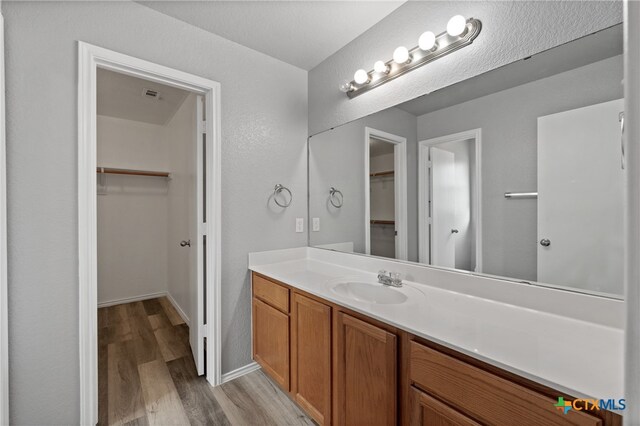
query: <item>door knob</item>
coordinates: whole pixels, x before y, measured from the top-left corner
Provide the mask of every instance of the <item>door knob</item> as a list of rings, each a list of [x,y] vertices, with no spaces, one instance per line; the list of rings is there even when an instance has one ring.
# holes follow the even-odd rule
[[[451,233],[453,234],[454,233],[458,233],[459,232],[458,229],[451,229]]]
[[[544,238],[540,240],[540,245],[547,247],[551,245],[551,241],[548,239]]]
[[[180,242],[180,246],[183,247],[187,246],[191,247],[191,243],[190,240],[184,241],[186,240],[184,240]]]

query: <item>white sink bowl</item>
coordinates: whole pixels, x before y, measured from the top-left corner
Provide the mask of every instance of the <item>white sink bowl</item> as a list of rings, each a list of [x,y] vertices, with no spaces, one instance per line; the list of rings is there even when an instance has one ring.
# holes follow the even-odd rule
[[[349,280],[330,284],[330,288],[332,292],[342,297],[348,298],[356,301],[377,304],[400,304],[407,303],[412,290],[407,287],[395,288],[376,283],[360,281],[353,281]]]

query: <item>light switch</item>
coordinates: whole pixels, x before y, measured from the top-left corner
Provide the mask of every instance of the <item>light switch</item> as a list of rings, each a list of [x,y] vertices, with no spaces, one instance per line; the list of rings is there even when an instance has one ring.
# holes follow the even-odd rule
[[[320,230],[320,218],[316,217],[315,217],[311,220],[313,220],[312,230],[315,232],[321,231]]]
[[[304,219],[302,218],[296,218],[296,233],[300,233],[304,232]]]

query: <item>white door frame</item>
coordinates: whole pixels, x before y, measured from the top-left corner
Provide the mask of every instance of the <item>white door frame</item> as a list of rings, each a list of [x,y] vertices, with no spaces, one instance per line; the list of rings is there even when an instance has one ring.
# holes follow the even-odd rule
[[[625,127],[624,131],[625,155],[625,165],[627,172],[627,186],[626,190],[627,204],[625,219],[626,230],[625,253],[625,343],[624,393],[628,409],[625,414],[625,424],[640,424],[640,418],[640,343],[640,186],[640,121],[636,118],[640,116],[640,77],[637,71],[640,64],[640,3],[630,0],[624,1],[625,9],[624,23],[625,27],[625,73],[624,77],[625,105]]]
[[[406,138],[402,137],[386,132],[368,127],[365,127],[364,150],[364,180],[365,186],[364,190],[365,200],[365,254],[371,254],[370,231],[370,152],[369,144],[372,137],[394,144],[394,167],[395,189],[395,216],[397,236],[396,243],[396,259],[401,260],[408,260],[408,232],[407,228],[408,224],[407,215],[407,169],[406,146]]]
[[[96,157],[97,147],[96,124],[97,120],[96,93],[96,76],[98,67],[126,74],[186,90],[204,96],[206,105],[206,129],[209,155],[206,160],[210,171],[207,178],[208,221],[205,231],[208,236],[206,297],[207,361],[208,370],[207,379],[213,386],[221,383],[221,306],[220,302],[221,284],[221,136],[220,83],[82,42],[79,42],[78,119],[78,208],[79,266],[79,353],[80,375],[80,424],[96,424],[98,416],[97,349],[97,212]]]
[[[9,393],[8,384],[9,380],[8,357],[8,312],[7,267],[7,252],[6,199],[6,148],[5,125],[5,83],[4,60],[4,26],[3,17],[0,11],[0,134],[0,425],[9,424]]]
[[[482,186],[481,173],[481,155],[482,149],[481,132],[481,128],[474,129],[444,136],[421,141],[418,144],[418,188],[419,232],[419,262],[427,264],[429,259],[430,249],[430,235],[425,226],[429,213],[426,205],[427,199],[425,192],[430,186],[428,169],[429,153],[429,147],[444,143],[473,139],[475,144],[475,197],[472,204],[475,214],[476,265],[475,272],[482,272],[482,227],[481,190]]]

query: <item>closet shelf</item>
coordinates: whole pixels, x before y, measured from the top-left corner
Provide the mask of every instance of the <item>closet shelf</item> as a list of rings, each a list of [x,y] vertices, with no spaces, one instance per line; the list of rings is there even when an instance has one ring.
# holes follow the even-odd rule
[[[394,175],[394,171],[392,170],[390,171],[386,171],[370,173],[370,177],[379,177],[388,176],[392,176]]]
[[[373,225],[395,225],[395,221],[391,220],[370,220],[370,224]]]
[[[125,169],[102,167],[97,167],[97,174],[110,174],[127,175],[142,176],[155,177],[159,177],[170,178],[170,172],[154,171],[150,171],[129,169]]]

